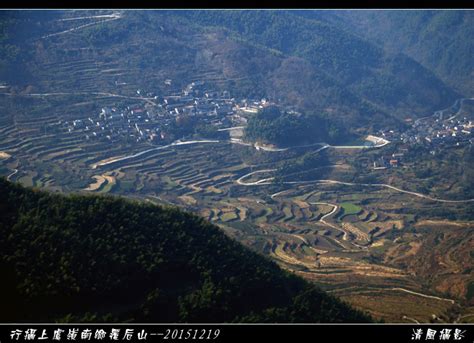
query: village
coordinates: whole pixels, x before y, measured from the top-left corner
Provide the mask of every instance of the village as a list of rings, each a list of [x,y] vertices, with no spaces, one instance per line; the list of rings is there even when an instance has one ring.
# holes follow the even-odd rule
[[[404,131],[394,130],[380,130],[377,135],[398,144],[398,151],[394,152],[391,156],[382,156],[373,162],[373,169],[378,170],[400,166],[403,156],[415,146],[428,150],[430,154],[434,156],[438,154],[445,148],[466,146],[474,144],[474,139],[471,134],[474,123],[466,116],[461,116],[459,111],[447,119],[444,111],[438,111],[433,115],[415,120],[408,129]]]
[[[85,119],[78,119],[52,124],[70,132],[80,132],[84,134],[84,139],[113,142],[124,141],[132,143],[145,142],[158,145],[167,144],[198,132],[204,136],[227,131],[231,128],[245,128],[249,114],[255,114],[261,109],[271,104],[267,99],[234,99],[228,90],[220,91],[209,90],[204,81],[196,81],[189,84],[177,93],[159,97],[149,92],[135,91],[139,98],[144,100],[131,105],[103,107],[100,112]],[[389,155],[383,154],[373,159],[368,167],[374,170],[381,170],[389,168],[396,168],[402,165],[404,156],[415,147],[421,147],[428,150],[431,155],[436,155],[444,148],[472,145],[474,140],[470,134],[474,123],[466,116],[461,116],[460,110],[448,118],[445,111],[438,111],[433,115],[413,121],[409,119],[410,126],[407,130],[387,129],[380,130],[376,134],[381,140],[396,143],[397,150]],[[230,132],[231,140],[241,142],[240,138],[232,138],[234,134],[242,134],[242,129]],[[164,82],[170,85],[171,79]]]
[[[85,140],[95,140],[115,142],[121,140],[129,142],[148,142],[156,144],[164,144],[179,139],[183,139],[182,135],[189,133],[189,123],[198,123],[203,127],[211,128],[216,131],[224,131],[229,127],[246,125],[247,120],[243,114],[248,113],[257,113],[259,109],[270,104],[265,99],[259,100],[237,100],[231,97],[229,91],[220,92],[207,90],[203,81],[189,83],[179,94],[168,95],[163,97],[155,96],[151,93],[145,93],[147,98],[143,97],[141,90],[137,90],[137,95],[146,99],[153,99],[153,102],[149,101],[134,104],[123,107],[103,107],[100,112],[85,119],[77,119],[54,124],[70,132],[83,132]],[[183,127],[185,130],[176,130]]]

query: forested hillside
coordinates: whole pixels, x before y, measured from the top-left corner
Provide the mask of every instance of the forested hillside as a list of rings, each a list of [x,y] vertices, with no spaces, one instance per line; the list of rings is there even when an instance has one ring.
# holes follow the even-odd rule
[[[467,96],[471,96],[474,89],[474,63],[472,57],[474,46],[472,38],[474,34],[474,13],[470,11],[444,11],[435,10],[431,11],[344,11],[334,12],[326,18],[349,31],[358,33],[361,37],[373,41],[393,52],[403,52],[427,68],[431,70],[441,79],[455,89]]]
[[[326,119],[321,117],[316,114],[307,114],[282,112],[275,106],[271,106],[263,109],[255,116],[249,119],[246,129],[246,138],[252,141],[262,141],[266,143],[275,143],[280,146],[290,146],[326,142],[334,143],[348,138],[347,134]]]
[[[347,90],[358,97],[383,109],[388,112],[397,112],[402,108],[411,112],[428,111],[439,105],[446,104],[457,95],[445,85],[430,71],[407,56],[400,53],[388,53],[372,42],[344,30],[344,25],[339,26],[333,22],[316,19],[308,19],[288,11],[227,11],[223,12],[207,11],[184,11],[179,13],[195,22],[210,26],[222,26],[237,33],[246,39],[278,51],[289,56],[296,56],[305,60],[322,75],[317,78],[329,77],[335,83],[334,87]],[[320,11],[308,11],[315,18],[326,18],[325,13]]]
[[[163,208],[150,204],[110,197],[53,194],[26,188],[0,179],[0,270],[2,274],[1,293],[2,302],[1,321],[135,321],[168,322],[367,322],[369,318],[316,288],[302,279],[280,269],[276,264],[244,247],[226,236],[222,231],[200,218],[173,208]]]
[[[299,110],[324,114],[337,126],[343,126],[347,129],[368,131],[385,127],[400,128],[406,118],[425,116],[435,110],[451,105],[461,95],[445,84],[428,69],[403,53],[387,51],[368,39],[347,32],[346,25],[302,16],[286,11],[125,11],[119,17],[98,23],[90,22],[61,21],[63,17],[95,15],[106,12],[88,11],[75,13],[58,11],[37,13],[3,14],[1,20],[0,77],[18,92],[74,92],[78,91],[117,92],[116,80],[128,85],[120,88],[121,93],[134,92],[138,89],[146,89],[162,95],[170,90],[164,84],[165,79],[172,79],[174,89],[179,90],[191,81],[203,80],[216,89],[229,90],[234,97],[265,98]],[[86,27],[60,34],[81,24]],[[315,10],[315,15],[326,18],[325,14]]]

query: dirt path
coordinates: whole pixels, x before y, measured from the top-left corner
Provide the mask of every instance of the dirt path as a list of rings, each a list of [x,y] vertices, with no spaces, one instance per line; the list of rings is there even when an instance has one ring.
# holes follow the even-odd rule
[[[423,297],[428,298],[444,301],[448,301],[452,303],[453,304],[455,304],[455,301],[451,299],[436,297],[438,296],[433,296],[420,293],[409,290],[402,288],[391,288],[391,290],[404,292]]]
[[[346,230],[336,225],[326,221],[325,219],[332,215],[338,211],[339,207],[338,205],[329,203],[321,202],[309,202],[309,204],[318,205],[325,205],[333,207],[331,211],[324,215],[323,215],[319,221],[320,222],[325,225],[337,230],[343,233],[343,238],[341,238],[345,241],[348,241],[348,234]],[[367,247],[363,247],[356,243],[351,241],[350,243],[358,248],[367,249]],[[346,249],[346,247],[338,240],[334,238],[333,238],[342,248]]]
[[[403,319],[413,322],[417,324],[420,324],[420,322],[413,318],[409,317],[405,315],[403,315],[402,319]]]
[[[280,191],[271,195],[271,197],[270,195],[271,199],[273,199],[278,196],[280,195],[291,191],[291,188],[290,190],[286,190]]]
[[[273,178],[262,179],[255,182],[244,182],[243,179],[247,178],[255,174],[267,172],[273,172],[277,170],[275,169],[263,169],[265,170],[260,170],[252,172],[249,173],[242,176],[238,179],[235,181],[240,185],[249,186],[267,184],[271,184],[268,181],[275,179]]]
[[[470,221],[464,222],[456,222],[448,220],[421,220],[416,223],[415,226],[432,225],[452,226],[463,227],[472,227],[474,224],[474,222]]]
[[[379,292],[390,291],[399,291],[422,297],[429,298],[442,301],[447,301],[453,303],[451,304],[455,304],[455,301],[451,299],[443,298],[435,296],[425,294],[413,291],[403,288],[396,287],[392,288],[391,288],[390,288],[368,287],[367,290],[361,291],[364,292],[371,292],[375,291]],[[340,292],[352,289],[354,289],[356,292],[358,287],[354,286],[340,289],[329,290],[330,293],[336,292]]]
[[[205,143],[218,143],[218,140],[194,140],[192,141],[177,141],[165,146],[161,146],[143,151],[138,153],[121,157],[103,160],[97,163],[92,165],[92,169],[97,169],[95,168],[108,165],[126,160],[135,158],[150,152],[155,151],[161,150],[176,146]]]

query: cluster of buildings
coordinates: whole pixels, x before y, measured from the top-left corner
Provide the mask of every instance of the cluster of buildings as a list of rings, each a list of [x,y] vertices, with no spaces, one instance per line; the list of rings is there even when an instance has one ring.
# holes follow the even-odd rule
[[[443,120],[443,112],[437,112],[435,115],[415,121],[408,130],[402,132],[395,130],[381,130],[377,134],[393,142],[401,142],[403,146],[408,148],[413,145],[422,146],[430,150],[431,154],[435,155],[439,148],[473,145],[474,141],[472,134],[474,123],[466,117],[458,116],[453,116]]]
[[[474,144],[474,139],[471,134],[474,127],[473,121],[468,119],[468,117],[462,116],[458,113],[446,119],[443,111],[438,111],[432,116],[419,119],[413,122],[409,129],[402,132],[398,130],[380,130],[377,135],[392,142],[397,142],[402,143],[397,145],[397,151],[391,155],[383,156],[379,157],[373,161],[372,168],[375,170],[399,167],[403,160],[403,156],[416,146],[425,148],[433,155],[438,154],[442,148],[466,146]]]
[[[222,129],[234,126],[245,125],[247,121],[245,114],[257,113],[260,108],[269,105],[268,100],[237,100],[231,97],[229,91],[214,91],[206,89],[206,84],[201,80],[188,85],[178,94],[172,94],[161,97],[155,96],[151,93],[146,93],[147,99],[153,99],[153,101],[139,103],[125,107],[103,107],[101,112],[86,119],[77,119],[70,122],[60,123],[70,132],[83,132],[86,140],[96,139],[110,141],[126,140],[139,142],[146,141],[160,143],[165,143],[182,137],[174,137],[173,128],[180,124],[189,120],[218,129]],[[142,90],[136,90],[139,96],[146,95]]]
[[[403,151],[398,153],[393,153],[392,155],[386,156],[382,156],[373,161],[373,169],[376,170],[380,170],[390,168],[396,168],[400,166],[404,155]]]

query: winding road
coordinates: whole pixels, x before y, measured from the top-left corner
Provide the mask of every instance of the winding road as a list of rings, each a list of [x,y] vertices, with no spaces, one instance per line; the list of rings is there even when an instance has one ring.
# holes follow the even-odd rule
[[[178,141],[171,143],[171,144],[150,149],[134,154],[116,158],[109,160],[97,163],[92,165],[92,169],[96,169],[96,168],[112,164],[126,160],[135,158],[150,152],[154,151],[161,150],[176,146],[207,143],[219,143],[219,140],[195,140],[193,141]]]
[[[455,304],[455,301],[451,299],[443,298],[435,296],[429,295],[424,294],[416,292],[406,289],[396,287],[398,288],[391,288],[391,290],[396,291],[400,291],[423,297],[428,298],[434,299],[438,300],[452,302],[450,303]]]
[[[474,99],[474,98],[460,98],[462,99],[457,99],[454,104],[449,107],[445,109],[436,111],[431,115],[430,115],[416,119],[415,123],[419,123],[421,121],[425,119],[430,118],[434,116],[449,110],[453,108],[454,107],[456,107],[459,102],[461,103],[460,106],[459,110],[451,117],[445,120],[448,121],[455,118],[460,112],[462,107],[462,103],[467,100],[469,100],[473,101]]]
[[[104,92],[56,92],[52,93],[36,93],[24,94],[20,94],[2,93],[10,96],[29,96],[36,97],[53,96],[76,95],[92,95],[108,97],[114,97],[130,99],[146,101],[155,106],[157,105],[153,100],[155,98],[141,97],[134,97],[121,95],[112,93]]]
[[[309,184],[313,183],[318,184],[334,184],[350,186],[377,187],[387,188],[393,190],[425,199],[432,201],[438,202],[449,203],[467,203],[474,202],[474,199],[458,200],[451,200],[435,198],[421,193],[406,190],[387,184],[373,183],[375,184],[361,183],[354,183],[328,179],[316,179],[318,180],[300,181],[285,181],[280,183],[285,184],[293,185],[302,184]],[[241,177],[236,181],[239,185],[248,186],[254,186],[269,185],[273,184],[274,177],[267,178],[259,180],[252,182],[245,182],[244,179],[252,175],[259,173],[267,172],[271,172],[271,169],[264,169],[266,170],[255,171],[251,173],[245,175]]]
[[[10,174],[7,176],[7,181],[10,181],[12,176],[14,176],[18,171],[18,169],[14,169],[14,171]]]
[[[329,212],[321,217],[319,221],[324,224],[326,225],[337,229],[340,230],[339,228],[332,224],[325,221],[325,219],[333,214],[337,211],[339,207],[335,204],[328,203],[322,202],[311,202],[308,204],[319,205],[325,205],[333,207],[333,209]]]
[[[231,139],[231,143],[254,147],[256,150],[270,152],[283,152],[292,149],[306,148],[316,146],[320,146],[322,147],[314,151],[316,153],[325,149],[331,148],[338,149],[369,149],[380,148],[390,143],[390,141],[377,137],[379,140],[377,144],[371,145],[354,145],[342,146],[330,145],[324,142],[313,143],[306,145],[300,145],[283,148],[271,147],[262,145],[258,143],[253,143],[245,142],[240,139]],[[217,131],[227,131],[236,128],[231,128],[227,129],[221,129]]]
[[[271,172],[273,172],[277,170],[275,169],[264,169],[262,170],[251,172],[242,176],[238,179],[235,181],[240,185],[249,186],[267,184],[272,184],[267,182],[270,180],[271,180],[275,179],[272,177],[273,178],[262,179],[255,182],[247,182],[247,183],[243,181],[242,180],[251,176],[258,173]]]
[[[244,126],[237,126],[235,127],[231,127],[219,129],[217,131],[221,132],[223,131],[227,131],[238,130],[243,129],[246,127]]]
[[[474,98],[462,98],[464,99],[460,99],[460,101],[459,110],[452,116],[445,121],[447,121],[451,120],[458,116],[460,114],[462,107],[463,102],[467,100],[472,100],[470,101],[474,100]]]
[[[87,19],[106,18],[114,18],[121,17],[120,13],[116,12],[117,13],[108,14],[104,15],[88,16],[79,17],[67,18],[58,19],[59,22],[65,21],[82,20]]]
[[[77,20],[92,19],[96,19],[107,18],[102,20],[98,20],[93,22],[77,26],[74,27],[66,30],[42,36],[41,39],[44,39],[68,33],[82,29],[91,26],[115,20],[122,18],[122,14],[119,12],[114,12],[114,13],[107,15],[103,15],[83,17],[67,18],[57,20],[60,21],[70,21]]]
[[[335,204],[322,202],[310,202],[309,204],[319,205],[323,205],[332,206],[333,208],[331,211],[324,215],[323,215],[319,221],[320,222],[325,225],[337,230],[343,232],[343,238],[341,238],[345,241],[348,241],[349,239],[347,231],[342,228],[335,225],[326,221],[325,219],[330,216],[337,212],[339,208],[339,206]],[[352,241],[350,243],[360,249],[368,249],[368,247],[360,245]],[[338,241],[339,240],[334,239],[336,242],[344,248],[343,244]]]

